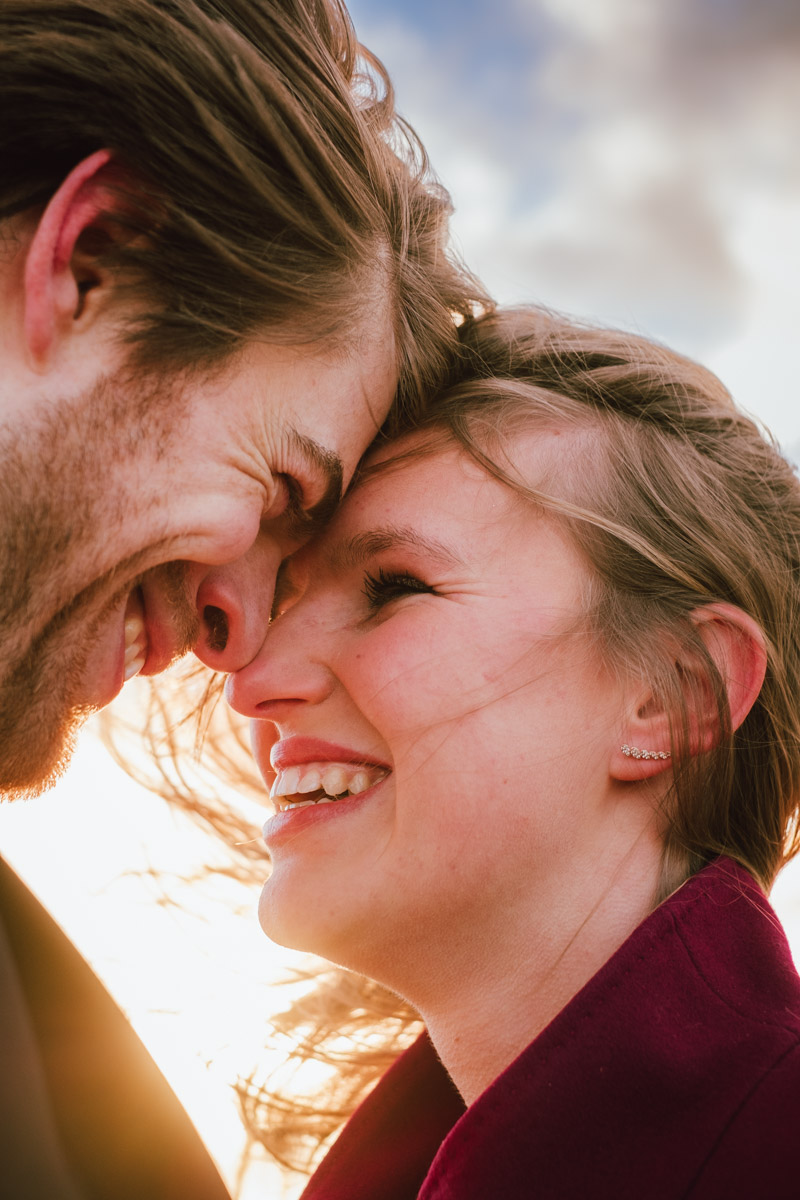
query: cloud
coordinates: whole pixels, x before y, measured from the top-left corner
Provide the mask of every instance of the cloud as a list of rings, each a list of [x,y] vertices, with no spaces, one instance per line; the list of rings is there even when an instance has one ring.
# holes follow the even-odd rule
[[[534,299],[609,323],[634,326],[696,356],[744,364],[729,347],[766,333],[765,307],[776,311],[764,288],[764,256],[782,252],[787,262],[800,265],[800,236],[784,218],[800,202],[800,155],[797,148],[796,115],[800,108],[800,6],[789,0],[598,0],[497,0],[493,3],[436,6],[437,24],[429,26],[423,4],[407,8],[376,0],[356,0],[353,9],[359,31],[385,59],[397,85],[398,105],[415,123],[456,203],[455,231],[467,260],[501,300]],[[793,395],[784,393],[783,408],[800,412]],[[784,247],[776,247],[771,227],[783,230]]]

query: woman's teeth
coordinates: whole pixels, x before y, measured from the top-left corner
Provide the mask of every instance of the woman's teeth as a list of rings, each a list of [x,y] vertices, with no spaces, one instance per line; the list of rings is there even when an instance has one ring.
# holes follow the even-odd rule
[[[125,618],[124,627],[125,642],[124,661],[124,678],[126,682],[138,673],[144,665],[147,657],[147,642],[144,623],[143,619],[136,614],[130,614]]]
[[[308,806],[312,804],[329,803],[363,792],[384,778],[388,773],[386,769],[378,767],[338,763],[310,763],[288,768],[278,773],[270,793],[277,811]]]

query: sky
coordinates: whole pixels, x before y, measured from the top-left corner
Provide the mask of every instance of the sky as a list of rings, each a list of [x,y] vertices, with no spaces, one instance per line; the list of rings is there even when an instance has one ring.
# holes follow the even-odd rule
[[[489,2],[353,0],[350,9],[359,37],[386,65],[395,84],[398,109],[416,129],[455,205],[454,231],[465,259],[501,302],[535,301],[585,318],[642,332],[699,359],[719,373],[739,403],[768,425],[788,453],[800,448],[800,407],[796,400],[794,350],[800,271],[800,6],[793,0],[498,0]]]
[[[483,0],[353,0],[350,9],[360,38],[386,63],[395,84],[398,108],[417,130],[455,204],[454,232],[464,258],[501,302],[534,301],[590,319],[639,331],[698,358],[718,372],[740,403],[767,424],[790,454],[800,460],[800,419],[794,368],[800,261],[800,6],[796,0]],[[110,765],[87,732],[73,768],[51,796],[0,814],[0,846],[54,910],[131,1016],[215,1152],[233,1187],[242,1143],[229,1083],[250,1066],[270,1010],[280,1005],[268,984],[287,959],[276,959],[257,927],[253,906],[231,921],[223,912],[230,897],[193,894],[194,914],[157,903],[161,889],[141,871],[181,869],[205,857],[186,830]],[[800,869],[790,868],[777,886],[774,899],[800,959]],[[280,1193],[254,1168],[244,1181],[242,1200]]]

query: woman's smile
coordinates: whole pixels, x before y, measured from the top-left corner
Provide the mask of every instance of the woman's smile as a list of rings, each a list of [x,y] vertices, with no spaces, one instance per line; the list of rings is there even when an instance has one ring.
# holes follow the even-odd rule
[[[363,792],[386,777],[386,771],[356,764],[321,762],[312,762],[288,769],[278,774],[271,790],[270,794],[277,811],[285,811],[322,803],[340,802]]]

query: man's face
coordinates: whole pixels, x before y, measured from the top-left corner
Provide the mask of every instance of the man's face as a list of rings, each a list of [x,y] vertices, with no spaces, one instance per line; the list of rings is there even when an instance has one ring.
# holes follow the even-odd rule
[[[207,663],[225,671],[244,665],[259,649],[268,619],[277,565],[333,507],[390,406],[397,379],[389,318],[371,321],[343,352],[314,346],[286,347],[253,341],[218,373],[139,382],[117,367],[69,396],[58,395],[49,376],[26,409],[7,402],[0,428],[0,557],[4,583],[0,609],[0,790],[15,793],[39,790],[61,770],[82,717],[113,699],[131,670],[153,675],[194,645]]]

